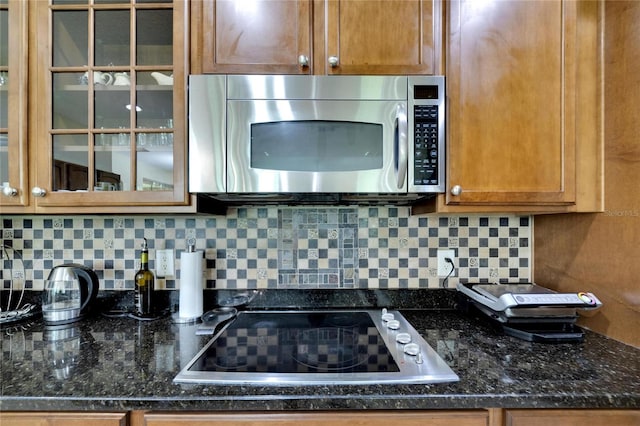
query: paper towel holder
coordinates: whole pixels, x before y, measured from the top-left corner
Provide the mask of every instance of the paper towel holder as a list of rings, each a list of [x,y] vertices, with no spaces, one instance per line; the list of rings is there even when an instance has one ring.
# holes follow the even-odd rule
[[[174,323],[187,324],[193,324],[202,322],[202,315],[186,316],[182,316],[180,312],[180,307],[177,313],[172,314],[172,320]],[[195,248],[195,244],[188,244],[187,249],[183,254],[186,253],[192,254],[196,252]],[[202,295],[200,295],[200,303],[202,303]],[[182,271],[180,276],[183,276]],[[181,270],[183,265],[181,263]],[[181,284],[181,290],[182,288],[182,282]]]

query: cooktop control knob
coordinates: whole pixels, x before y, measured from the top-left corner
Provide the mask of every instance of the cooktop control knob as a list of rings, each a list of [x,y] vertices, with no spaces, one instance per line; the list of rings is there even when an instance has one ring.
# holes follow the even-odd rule
[[[411,356],[417,356],[420,352],[420,346],[415,343],[409,343],[404,346],[404,353]]]
[[[396,330],[400,328],[400,324],[398,320],[392,319],[391,319],[387,321],[387,326],[389,329]]]
[[[388,312],[386,308],[383,308],[381,317],[382,321],[387,322],[391,320],[394,320],[395,317],[394,314]]]
[[[409,333],[406,333],[402,332],[404,333],[398,333],[396,337],[396,341],[401,344],[405,344],[410,343],[412,339]]]

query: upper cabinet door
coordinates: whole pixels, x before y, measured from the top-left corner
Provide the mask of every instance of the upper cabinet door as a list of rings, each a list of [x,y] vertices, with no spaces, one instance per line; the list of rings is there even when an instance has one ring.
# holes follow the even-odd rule
[[[316,63],[317,73],[336,74],[437,74],[436,64],[439,58],[439,46],[437,34],[440,27],[440,0],[325,0],[325,11],[326,57],[323,66]]]
[[[192,3],[192,73],[273,74],[389,74],[393,75],[438,73],[440,44],[441,0],[259,0],[245,1],[223,0],[204,0]]]
[[[92,211],[112,211],[118,207],[170,205],[179,206],[188,204],[186,188],[185,99],[185,76],[186,62],[184,22],[187,4],[181,0],[162,0],[151,3],[133,0],[117,0],[85,1],[55,0],[33,2],[37,49],[37,65],[32,68],[35,85],[35,138],[31,161],[37,164],[33,193],[37,211],[68,211],[69,206],[86,208]]]
[[[0,206],[5,213],[26,212],[29,205],[29,199],[27,156],[27,46],[28,42],[27,21],[27,2],[20,0],[0,0],[0,191]]]
[[[258,0],[246,1],[224,0],[205,0],[192,3],[192,39],[193,47],[192,72],[197,73],[276,74],[309,74],[311,69],[311,0]]]
[[[447,66],[447,96],[449,101],[448,130],[448,188],[446,202],[450,205],[544,205],[564,205],[576,202],[576,105],[582,95],[576,82],[579,61],[591,61],[591,69],[595,69],[596,51],[590,40],[596,39],[598,25],[597,16],[577,18],[582,2],[553,0],[545,1],[476,1],[455,0],[450,2]],[[598,120],[588,104],[585,110],[593,121]],[[589,32],[582,31],[582,26],[594,29]],[[596,96],[589,102],[598,102]]]

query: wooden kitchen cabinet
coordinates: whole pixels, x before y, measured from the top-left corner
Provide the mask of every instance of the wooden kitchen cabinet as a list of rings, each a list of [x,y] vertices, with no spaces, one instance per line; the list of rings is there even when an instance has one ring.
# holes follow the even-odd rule
[[[29,197],[27,157],[27,71],[28,59],[27,52],[28,40],[27,23],[28,3],[21,0],[8,0],[0,3],[0,185],[2,190],[0,194],[0,207],[3,212],[20,211],[26,211],[29,207]]]
[[[207,0],[192,3],[192,73],[283,74],[435,74],[439,58],[440,40],[441,4],[439,0],[259,0],[242,5],[232,0]]]
[[[504,417],[504,425],[507,426],[582,426],[586,424],[590,426],[635,426],[640,425],[640,410],[556,410],[533,409],[529,410],[505,410]]]
[[[89,423],[93,426],[209,426],[231,426],[296,425],[317,426],[330,424],[337,426],[386,426],[397,423],[407,426],[483,426],[581,426],[587,423],[594,426],[635,426],[640,424],[640,410],[586,410],[576,409],[570,410],[548,409],[505,409],[494,408],[485,410],[441,410],[405,411],[336,411],[314,412],[169,412],[136,410],[128,413],[118,412],[0,412],[0,423],[5,426],[82,426]]]
[[[89,424],[92,426],[127,426],[127,413],[122,412],[110,413],[82,412],[5,412],[0,414],[0,423],[3,426],[85,426]]]
[[[187,0],[152,3],[126,0],[107,4],[100,2],[65,2],[45,1],[29,2],[29,27],[34,29],[29,43],[30,61],[29,159],[32,202],[35,213],[104,212],[188,211],[190,207],[186,184],[186,89],[187,53],[185,49]]]
[[[457,426],[489,426],[489,412],[482,410],[470,410],[468,411],[434,411],[396,412],[391,411],[341,412],[310,412],[304,413],[290,412],[204,413],[148,413],[144,415],[144,425],[149,426],[180,426],[184,425],[203,426],[207,425],[250,426],[277,425],[294,426],[302,425],[307,426],[333,425],[338,426],[387,426],[391,424],[401,424],[405,426],[449,426],[453,424]]]
[[[447,193],[438,197],[436,211],[443,212],[508,210],[543,211],[599,211],[603,209],[602,64],[602,2],[562,0],[536,2],[518,1],[485,2],[454,0],[448,3],[447,19],[446,66],[448,108]]]
[[[192,3],[191,15],[192,31],[192,73],[281,74],[308,74],[310,70],[310,60],[312,52],[312,0],[260,0],[248,2],[238,2],[231,0],[205,0]]]
[[[439,34],[441,18],[441,4],[439,0],[400,0],[396,1],[382,0],[327,0],[324,4],[324,15],[326,19],[323,30],[326,35],[326,57],[322,63],[317,63],[317,74],[355,74],[360,75],[377,74],[403,75],[408,74],[436,74],[439,51],[441,47]]]

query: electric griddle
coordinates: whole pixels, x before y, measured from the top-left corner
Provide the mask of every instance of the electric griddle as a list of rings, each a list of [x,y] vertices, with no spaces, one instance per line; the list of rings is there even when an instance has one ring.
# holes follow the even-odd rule
[[[469,283],[459,283],[457,289],[462,297],[460,306],[467,311],[474,310],[478,312],[485,318],[497,329],[502,331],[506,334],[529,341],[544,342],[561,342],[582,341],[585,333],[575,325],[579,309],[593,310],[602,306],[601,301],[592,293],[587,292],[569,293],[559,293],[533,283],[503,284]]]

